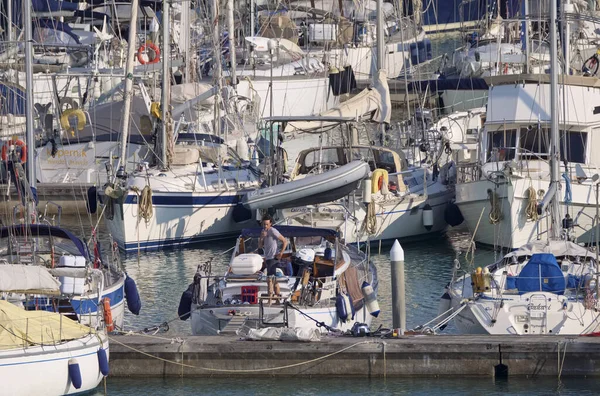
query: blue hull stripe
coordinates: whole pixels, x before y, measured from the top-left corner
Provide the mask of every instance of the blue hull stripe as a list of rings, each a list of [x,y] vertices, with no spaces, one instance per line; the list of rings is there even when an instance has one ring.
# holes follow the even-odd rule
[[[0,364],[0,367],[11,366],[25,365],[29,364],[33,364],[63,360],[68,360],[74,358],[82,357],[97,354],[97,352],[90,352],[90,353],[78,355],[70,356],[66,356],[62,358],[47,359],[41,360],[32,361],[17,363],[4,364]],[[68,352],[65,349],[64,353]]]
[[[159,240],[144,241],[128,243],[120,247],[127,252],[133,252],[138,250],[138,248],[145,251],[173,247],[209,242],[219,240],[236,239],[242,230],[236,230],[235,232],[223,234],[219,234],[207,236],[200,235],[187,238],[183,238]]]
[[[87,298],[85,299],[73,299],[71,302],[74,310],[78,315],[82,315],[92,313],[96,313],[98,310],[97,299],[91,299]],[[124,282],[115,290],[107,294],[103,293],[102,298],[108,297],[110,300],[111,308],[119,304],[123,301],[124,297]]]
[[[168,196],[154,195],[151,202],[155,205],[182,206],[222,205],[235,205],[241,202],[242,195],[226,195],[204,196]],[[137,195],[128,195],[124,203],[127,204],[137,204]]]

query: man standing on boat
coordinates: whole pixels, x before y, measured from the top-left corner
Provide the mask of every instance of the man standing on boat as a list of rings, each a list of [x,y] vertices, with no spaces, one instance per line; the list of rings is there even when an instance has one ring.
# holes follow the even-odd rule
[[[259,239],[259,248],[263,248],[264,252],[265,265],[267,269],[267,275],[275,275],[280,261],[287,246],[288,242],[286,238],[280,234],[280,232],[272,226],[272,218],[266,214],[262,219],[263,230]],[[279,253],[277,255],[278,240],[282,242],[282,247]]]

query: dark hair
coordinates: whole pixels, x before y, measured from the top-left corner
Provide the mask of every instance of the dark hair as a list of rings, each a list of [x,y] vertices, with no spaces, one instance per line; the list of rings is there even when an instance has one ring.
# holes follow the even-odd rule
[[[273,220],[271,216],[267,214],[268,215],[265,215],[263,216],[261,221],[264,221],[269,220],[272,224],[273,222]]]

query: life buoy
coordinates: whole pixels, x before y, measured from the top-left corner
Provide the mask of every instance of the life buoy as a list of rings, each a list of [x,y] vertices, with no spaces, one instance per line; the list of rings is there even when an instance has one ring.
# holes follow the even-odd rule
[[[151,64],[158,63],[160,59],[160,50],[158,46],[153,43],[145,43],[138,49],[137,56],[138,61],[142,64]],[[150,60],[146,61],[143,56],[147,49],[151,49],[155,53],[155,57],[153,58],[147,58]]]
[[[77,119],[76,129],[80,131],[83,130],[86,124],[86,117],[84,112],[80,109],[67,109],[61,114],[60,119],[60,124],[62,128],[74,135],[75,131],[75,128],[71,126],[70,121],[69,121],[71,117],[76,117]]]
[[[8,151],[11,146],[19,146],[21,149],[21,154],[20,159],[21,163],[25,163],[27,160],[27,147],[25,143],[21,140],[19,139],[13,140],[15,139],[8,140],[2,147],[1,153],[1,157],[3,161],[7,161],[8,159]]]
[[[389,182],[388,173],[385,169],[376,169],[373,171],[372,178],[372,193],[376,193],[381,190],[382,187],[384,182],[387,186]]]
[[[103,300],[104,315],[104,319],[107,331],[112,332],[110,331],[114,331],[114,327],[111,309],[110,302],[110,298],[106,297]]]

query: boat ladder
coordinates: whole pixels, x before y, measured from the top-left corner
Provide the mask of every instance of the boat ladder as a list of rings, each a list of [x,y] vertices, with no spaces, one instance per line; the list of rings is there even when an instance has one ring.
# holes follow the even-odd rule
[[[220,330],[220,334],[226,335],[237,334],[238,329],[240,329],[245,323],[247,319],[247,316],[239,315],[233,315],[229,321],[224,328]]]

